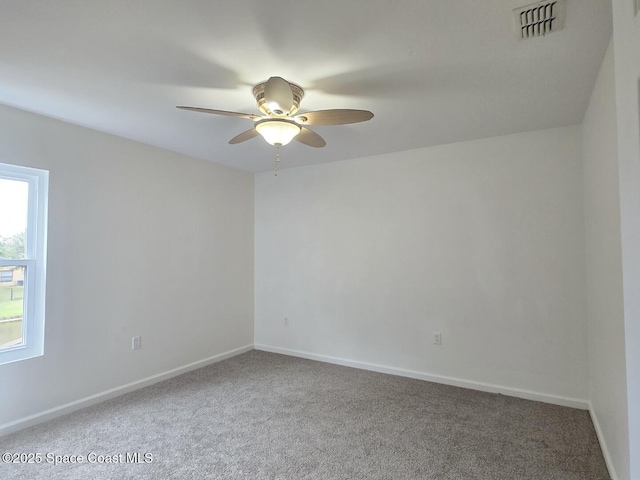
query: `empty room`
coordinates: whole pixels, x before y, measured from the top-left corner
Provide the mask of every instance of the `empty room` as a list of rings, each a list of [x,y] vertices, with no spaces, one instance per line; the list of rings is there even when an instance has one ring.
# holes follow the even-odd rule
[[[227,479],[640,480],[640,0],[326,0],[316,1],[270,0],[0,0],[0,479]]]

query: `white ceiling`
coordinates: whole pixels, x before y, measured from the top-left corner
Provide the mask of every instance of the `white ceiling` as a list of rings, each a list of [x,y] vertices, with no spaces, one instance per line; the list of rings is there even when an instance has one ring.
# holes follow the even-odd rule
[[[257,113],[250,87],[272,76],[281,76],[304,87],[306,93],[299,112],[332,108],[369,109],[376,115],[371,121],[353,125],[312,127],[327,140],[326,148],[316,149],[294,142],[282,149],[282,168],[313,164],[519,132],[580,123],[612,32],[611,0],[568,0],[564,29],[543,38],[520,40],[515,33],[511,9],[527,0],[1,0],[0,5],[0,103],[256,173],[273,169],[274,149],[259,137],[238,145],[229,145],[227,140],[252,126],[249,120],[176,110],[176,104]]]

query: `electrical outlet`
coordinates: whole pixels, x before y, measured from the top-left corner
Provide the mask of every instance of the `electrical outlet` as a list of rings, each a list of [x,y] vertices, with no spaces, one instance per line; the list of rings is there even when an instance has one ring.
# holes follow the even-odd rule
[[[289,326],[289,320],[286,316],[284,319],[284,326],[287,327]]]
[[[142,344],[141,343],[141,336],[136,336],[132,337],[132,350],[136,350],[141,348]]]
[[[436,345],[440,345],[442,344],[441,333],[439,332],[434,332],[433,337],[433,343]]]

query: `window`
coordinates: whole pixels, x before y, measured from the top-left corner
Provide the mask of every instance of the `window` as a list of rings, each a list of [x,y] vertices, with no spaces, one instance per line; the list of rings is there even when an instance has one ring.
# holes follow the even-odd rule
[[[0,163],[0,364],[42,355],[44,351],[45,286],[47,201],[48,191],[48,171],[5,164]]]

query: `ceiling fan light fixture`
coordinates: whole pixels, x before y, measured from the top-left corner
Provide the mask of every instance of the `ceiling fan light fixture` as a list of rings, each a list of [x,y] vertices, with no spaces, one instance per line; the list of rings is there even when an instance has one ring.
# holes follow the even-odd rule
[[[322,137],[307,126],[320,125],[339,125],[363,122],[373,118],[375,114],[366,110],[344,109],[335,109],[308,111],[300,115],[296,115],[300,102],[304,95],[304,91],[301,87],[286,80],[281,77],[270,77],[268,80],[254,86],[253,93],[259,110],[265,115],[262,116],[246,113],[197,107],[177,106],[177,108],[191,111],[249,119],[253,122],[253,127],[237,135],[230,140],[229,144],[236,144],[244,142],[258,136],[262,136],[268,144],[278,147],[289,144],[294,138],[300,143],[315,148],[321,148],[326,146],[326,142]],[[547,0],[558,2],[562,0]]]
[[[300,133],[301,129],[299,125],[292,121],[281,119],[265,119],[256,123],[255,128],[262,137],[270,144],[276,146],[280,146],[287,145],[294,137]]]

